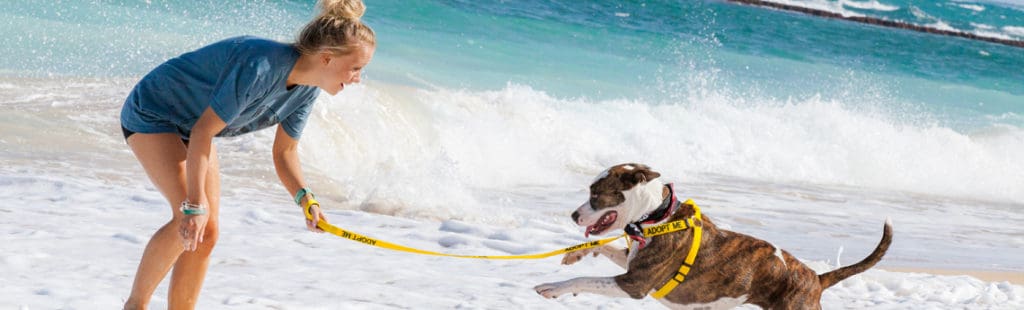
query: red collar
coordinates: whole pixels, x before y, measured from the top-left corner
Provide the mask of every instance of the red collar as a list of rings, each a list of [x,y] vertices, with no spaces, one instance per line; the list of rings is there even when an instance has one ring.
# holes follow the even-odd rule
[[[638,220],[629,224],[624,228],[625,232],[629,238],[638,242],[638,249],[645,248],[647,241],[643,234],[643,229],[642,225],[660,222],[671,217],[679,208],[680,204],[674,192],[673,183],[665,185],[669,191],[669,196],[664,199],[662,204],[656,209],[650,213],[644,215]]]

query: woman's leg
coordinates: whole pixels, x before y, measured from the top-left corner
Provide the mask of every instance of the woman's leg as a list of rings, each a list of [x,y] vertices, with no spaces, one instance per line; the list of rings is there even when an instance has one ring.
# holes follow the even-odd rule
[[[125,305],[124,309],[146,309],[154,291],[166,274],[179,259],[183,251],[182,240],[178,232],[183,216],[178,210],[179,205],[186,197],[185,169],[186,147],[176,134],[146,134],[136,133],[127,138],[129,145],[152,182],[169,202],[172,212],[172,219],[156,231],[147,245],[137,271],[130,296]],[[211,153],[211,164],[207,175],[208,197],[210,204],[209,217],[203,242],[195,253],[189,253],[187,263],[179,263],[171,281],[168,309],[186,308],[191,309],[194,305],[205,274],[208,256],[217,238],[217,222],[219,207],[219,168],[215,148]]]

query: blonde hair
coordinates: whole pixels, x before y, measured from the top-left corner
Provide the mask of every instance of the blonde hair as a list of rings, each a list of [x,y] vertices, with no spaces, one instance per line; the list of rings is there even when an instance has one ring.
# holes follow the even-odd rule
[[[376,46],[375,34],[371,28],[360,21],[366,9],[362,0],[320,0],[317,5],[321,13],[306,25],[300,33],[294,45],[302,54],[313,54],[323,51],[327,51],[339,55],[346,55],[352,52],[361,44],[365,44],[369,46]]]

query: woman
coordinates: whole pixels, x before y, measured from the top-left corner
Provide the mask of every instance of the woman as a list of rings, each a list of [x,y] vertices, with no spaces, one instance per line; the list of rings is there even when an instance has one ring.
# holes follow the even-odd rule
[[[297,150],[298,140],[320,89],[334,96],[348,84],[359,82],[361,70],[372,58],[375,48],[375,32],[358,20],[366,10],[361,0],[327,0],[319,2],[321,14],[304,27],[296,43],[290,45],[253,37],[237,37],[218,42],[167,61],[145,76],[135,87],[125,102],[121,115],[121,124],[128,144],[151,180],[171,205],[173,215],[170,221],[158,229],[146,246],[125,309],[144,309],[158,285],[173,266],[168,297],[168,309],[194,309],[206,271],[210,254],[217,240],[220,186],[217,152],[212,140],[214,136],[235,136],[278,124],[272,149],[276,172],[285,188],[313,219],[306,221],[307,228],[317,232],[316,223],[325,217],[302,178]]]

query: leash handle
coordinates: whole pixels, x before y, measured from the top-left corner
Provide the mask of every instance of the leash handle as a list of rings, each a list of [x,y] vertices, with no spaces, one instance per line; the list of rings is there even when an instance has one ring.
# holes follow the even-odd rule
[[[314,198],[309,198],[303,208],[306,219],[310,220],[314,219],[310,211],[312,206],[316,205],[314,206],[320,207],[320,205],[316,199]],[[316,224],[319,226],[319,223]]]
[[[294,200],[296,204],[303,208],[304,214],[307,219],[312,221],[313,217],[310,211],[311,207],[315,205],[320,208],[319,202],[315,198],[315,196],[309,188],[304,187],[297,191],[295,195]],[[307,194],[311,197],[306,200],[305,206],[302,203],[302,198],[306,196]],[[319,227],[319,222],[315,224]]]

